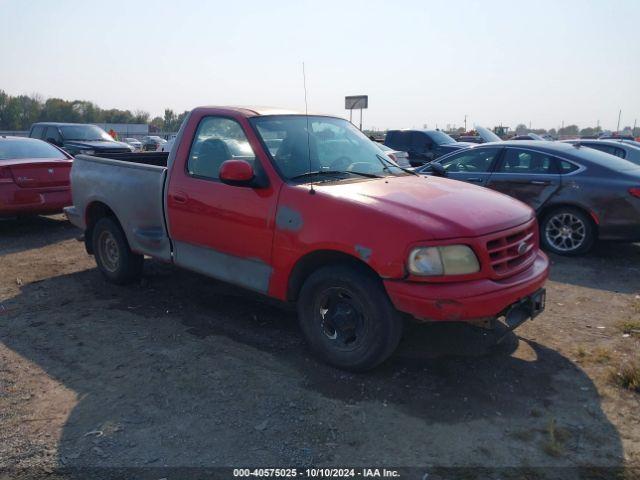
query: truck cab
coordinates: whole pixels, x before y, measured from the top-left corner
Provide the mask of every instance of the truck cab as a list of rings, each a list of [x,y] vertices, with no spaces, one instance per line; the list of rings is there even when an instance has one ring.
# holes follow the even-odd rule
[[[384,144],[389,147],[395,150],[404,151],[408,152],[411,165],[415,167],[423,165],[441,156],[472,145],[472,143],[464,142],[457,142],[447,134],[439,130],[391,130],[387,132]]]
[[[32,125],[29,133],[29,137],[43,140],[65,150],[72,156],[79,154],[110,153],[125,153],[132,152],[134,148],[125,143],[116,141],[106,132],[98,126],[90,124],[82,124],[51,122],[40,122]]]

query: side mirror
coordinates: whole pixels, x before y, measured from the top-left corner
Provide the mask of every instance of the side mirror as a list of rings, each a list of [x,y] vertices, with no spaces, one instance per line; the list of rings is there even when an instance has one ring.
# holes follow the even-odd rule
[[[219,178],[223,183],[234,186],[253,186],[255,177],[255,173],[251,164],[244,160],[228,160],[223,162],[219,170]]]
[[[431,162],[429,165],[430,168],[433,173],[439,176],[446,176],[446,171],[444,167],[439,163],[435,162]]]

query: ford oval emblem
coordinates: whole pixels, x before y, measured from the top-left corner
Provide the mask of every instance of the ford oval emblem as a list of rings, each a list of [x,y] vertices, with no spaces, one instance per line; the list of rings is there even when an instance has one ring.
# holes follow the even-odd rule
[[[523,242],[518,245],[517,252],[519,255],[523,255],[527,250],[528,247],[526,243],[524,242]]]

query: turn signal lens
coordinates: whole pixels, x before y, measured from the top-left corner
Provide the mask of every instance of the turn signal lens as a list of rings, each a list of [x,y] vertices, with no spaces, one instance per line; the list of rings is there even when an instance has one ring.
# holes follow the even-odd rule
[[[629,189],[629,193],[633,196],[639,198],[640,198],[640,187],[633,187]]]

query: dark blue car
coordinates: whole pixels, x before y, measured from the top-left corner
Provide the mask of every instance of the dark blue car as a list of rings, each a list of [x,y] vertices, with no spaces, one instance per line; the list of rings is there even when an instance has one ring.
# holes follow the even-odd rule
[[[410,164],[415,167],[423,165],[439,157],[452,152],[472,145],[471,143],[457,142],[451,137],[442,131],[436,130],[391,130],[387,132],[384,144],[394,150],[407,152]]]

